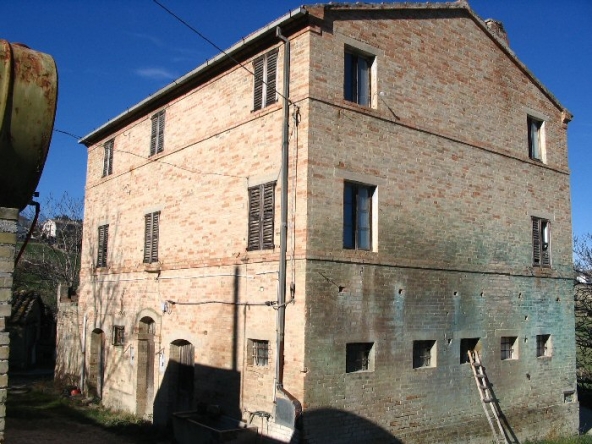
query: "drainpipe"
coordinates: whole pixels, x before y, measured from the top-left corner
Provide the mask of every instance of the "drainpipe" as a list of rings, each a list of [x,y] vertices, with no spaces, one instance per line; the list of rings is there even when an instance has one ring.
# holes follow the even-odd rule
[[[282,31],[279,26],[275,30],[275,35],[284,42],[284,76],[283,103],[284,115],[282,137],[282,171],[281,178],[282,196],[281,200],[280,253],[280,261],[278,275],[278,300],[277,323],[277,351],[275,361],[275,381],[274,400],[276,407],[275,422],[292,428],[296,428],[296,421],[302,412],[302,404],[284,388],[284,343],[286,315],[286,257],[288,233],[288,144],[290,118],[290,105],[288,97],[290,96],[290,41],[282,35]],[[282,394],[284,398],[278,398],[278,392]]]
[[[82,361],[80,381],[80,389],[82,393],[84,391],[85,377],[86,352],[86,341],[87,319],[87,314],[85,314],[83,320],[82,346]]]
[[[276,384],[276,388],[282,390],[283,384],[284,348],[285,326],[286,276],[287,229],[288,203],[288,170],[289,130],[289,81],[290,59],[290,41],[282,35],[280,27],[276,27],[276,36],[284,42],[284,64],[283,87],[283,123],[282,146],[281,177],[281,209],[280,245],[278,301],[277,322]]]

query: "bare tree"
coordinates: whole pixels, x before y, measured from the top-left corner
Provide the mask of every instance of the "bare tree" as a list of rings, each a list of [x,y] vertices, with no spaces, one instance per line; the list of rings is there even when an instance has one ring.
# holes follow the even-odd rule
[[[70,293],[75,292],[78,286],[82,240],[83,199],[71,197],[66,191],[60,198],[56,198],[51,195],[42,203],[40,215],[37,224],[34,228],[32,238],[24,250],[15,270],[14,281],[15,289],[36,289],[44,296],[44,300],[48,305],[55,306],[58,287],[66,287]],[[28,207],[23,212],[24,219],[30,222],[34,219],[34,208]]]
[[[576,275],[575,290],[576,337],[577,357],[577,367],[578,383],[581,391],[587,394],[592,394],[592,234],[588,234],[582,237],[576,237],[574,241],[574,262]],[[580,397],[585,394],[581,393]]]

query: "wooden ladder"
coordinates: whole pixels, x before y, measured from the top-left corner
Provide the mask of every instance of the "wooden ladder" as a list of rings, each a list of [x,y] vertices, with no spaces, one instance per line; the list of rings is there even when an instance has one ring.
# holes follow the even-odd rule
[[[498,402],[491,389],[491,385],[487,377],[478,352],[473,350],[469,350],[468,355],[474,377],[480,396],[482,405],[489,424],[491,428],[495,442],[501,444],[510,444],[500,420],[500,410]]]

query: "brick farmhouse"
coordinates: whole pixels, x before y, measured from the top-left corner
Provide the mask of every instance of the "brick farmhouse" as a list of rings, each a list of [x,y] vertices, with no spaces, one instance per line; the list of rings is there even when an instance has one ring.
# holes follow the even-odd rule
[[[60,303],[57,375],[81,384],[109,407],[130,411],[166,426],[174,412],[194,410],[240,419],[274,441],[398,443],[456,442],[489,443],[492,437],[467,358],[467,350],[478,350],[511,431],[520,440],[578,431],[578,407],[576,392],[570,196],[566,132],[571,115],[511,51],[501,23],[479,18],[465,1],[450,3],[329,4],[299,7],[251,35],[84,137],[88,152],[82,268],[77,302]]]

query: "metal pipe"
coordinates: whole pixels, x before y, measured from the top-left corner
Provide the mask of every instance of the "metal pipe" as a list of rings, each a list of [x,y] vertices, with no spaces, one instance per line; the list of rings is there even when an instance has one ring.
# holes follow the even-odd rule
[[[16,268],[23,253],[26,247],[29,242],[38,220],[40,212],[40,204],[35,201],[30,201],[29,205],[35,206],[35,214],[29,230],[16,258],[15,263],[15,268]],[[34,193],[37,195],[39,193]],[[59,303],[59,298],[58,301]]]
[[[80,388],[81,392],[84,392],[85,376],[86,354],[86,341],[87,319],[87,314],[85,314],[83,319],[82,346],[82,361],[80,381]]]
[[[280,251],[278,281],[278,301],[277,324],[277,338],[276,371],[275,377],[276,381],[276,389],[282,389],[283,385],[285,324],[286,280],[287,227],[288,209],[288,162],[289,140],[289,101],[290,41],[281,34],[281,29],[278,25],[276,28],[276,36],[284,42],[284,64],[283,87],[282,95],[283,99],[283,123],[282,146],[281,175],[281,202]]]

